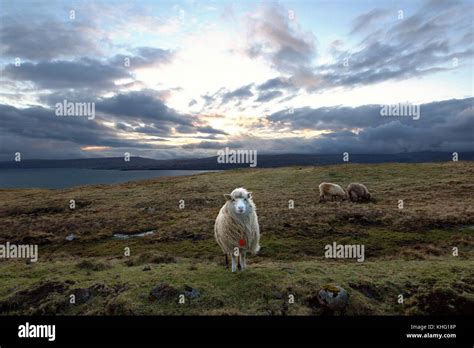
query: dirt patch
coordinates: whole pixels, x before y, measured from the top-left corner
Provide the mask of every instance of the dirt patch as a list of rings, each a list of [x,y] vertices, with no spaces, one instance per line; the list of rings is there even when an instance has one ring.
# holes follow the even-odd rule
[[[43,314],[38,312],[40,305],[47,301],[50,296],[56,293],[63,293],[68,287],[68,285],[62,282],[56,282],[44,282],[30,289],[20,291],[14,294],[5,300],[0,302],[0,313],[7,313],[19,310],[23,313],[28,310],[32,310],[33,314]]]
[[[355,211],[350,208],[346,208],[346,211],[341,211],[337,212],[335,216],[337,222],[347,222],[365,226],[370,226],[385,225],[391,221],[384,212],[380,210],[372,209],[374,210]]]
[[[474,301],[470,298],[464,296],[449,288],[434,288],[431,290],[417,293],[406,302],[408,308],[405,314],[414,315],[472,315],[474,312]]]
[[[152,289],[149,296],[149,300],[152,301],[157,301],[159,302],[174,299],[178,295],[179,291],[176,289],[165,283],[160,283]]]
[[[112,299],[108,301],[105,307],[105,314],[108,315],[120,315],[129,316],[136,315],[136,314],[133,309],[133,304],[131,303],[127,300],[126,299],[119,296]]]

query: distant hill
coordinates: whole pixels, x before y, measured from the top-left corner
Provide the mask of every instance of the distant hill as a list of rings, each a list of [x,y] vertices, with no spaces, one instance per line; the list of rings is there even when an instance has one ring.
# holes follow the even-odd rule
[[[217,162],[217,156],[212,157],[185,159],[159,160],[139,157],[131,157],[130,162],[125,162],[123,157],[77,159],[55,160],[24,160],[20,162],[8,161],[0,162],[0,169],[25,168],[72,168],[95,169],[140,170],[220,170],[249,167],[249,164],[221,164]],[[334,155],[306,154],[278,154],[274,155],[262,154],[257,157],[257,168],[271,168],[289,166],[323,165],[343,163],[341,154]],[[412,153],[386,154],[350,154],[350,163],[386,163],[391,162],[410,163],[452,161],[452,153],[444,152],[414,152]],[[460,160],[474,161],[474,152],[463,152],[458,155]]]

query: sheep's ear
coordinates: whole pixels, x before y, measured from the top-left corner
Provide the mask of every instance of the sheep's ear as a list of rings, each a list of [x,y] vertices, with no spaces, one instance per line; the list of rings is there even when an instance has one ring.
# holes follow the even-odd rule
[[[248,197],[246,198],[251,199],[252,199],[252,192],[248,192]]]
[[[230,194],[224,194],[224,196],[226,199],[226,200],[230,201],[232,197],[231,196]]]

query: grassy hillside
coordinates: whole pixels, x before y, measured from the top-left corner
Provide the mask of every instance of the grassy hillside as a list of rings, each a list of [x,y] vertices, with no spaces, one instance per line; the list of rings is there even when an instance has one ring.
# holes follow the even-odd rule
[[[17,260],[0,260],[0,314],[217,314],[310,315],[326,314],[316,299],[317,290],[327,283],[341,285],[349,294],[349,304],[345,314],[461,314],[474,312],[474,162],[460,163],[347,165],[266,169],[243,169],[185,177],[160,178],[118,185],[96,185],[61,190],[27,189],[0,189],[0,243],[39,243],[40,262],[33,263]],[[223,194],[241,185],[253,192],[262,231],[262,253],[249,259],[249,268],[241,274],[232,274],[224,268],[223,257],[213,238],[213,222],[224,201]],[[345,186],[350,182],[364,182],[376,198],[376,203],[359,204],[344,202],[318,203],[317,185],[322,181],[335,182]],[[365,262],[359,263],[354,260],[329,260],[324,258],[324,245],[333,243],[365,245]],[[112,237],[114,233],[132,234],[152,230],[157,232],[147,237],[118,240]],[[76,305],[69,304],[69,294],[76,294]],[[288,304],[288,294],[295,295],[295,304]],[[64,238],[73,233],[77,238],[69,243]],[[184,305],[178,302],[179,294],[186,294]],[[68,203],[73,198],[77,207],[71,211]],[[459,256],[452,256],[452,247],[459,248]],[[131,257],[124,256],[124,247],[130,248]],[[396,301],[401,293],[405,299],[404,305]],[[288,200],[293,200],[296,208],[288,209]],[[184,200],[185,209],[179,209],[179,200]],[[398,200],[403,200],[404,208],[398,209]]]

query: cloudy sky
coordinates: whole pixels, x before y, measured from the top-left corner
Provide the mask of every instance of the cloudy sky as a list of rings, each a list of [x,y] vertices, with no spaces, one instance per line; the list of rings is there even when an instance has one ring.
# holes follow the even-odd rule
[[[390,153],[410,151],[474,151],[473,73],[474,55],[473,1],[341,1],[156,1],[66,1],[0,0],[0,160],[12,160],[15,152],[21,152],[24,158],[64,158],[122,156],[124,152],[157,159],[214,155],[221,148],[255,149],[262,153]],[[65,101],[95,103],[95,117],[58,117],[54,106]],[[420,105],[421,117],[382,117],[379,112],[384,105],[397,103]]]

